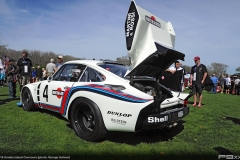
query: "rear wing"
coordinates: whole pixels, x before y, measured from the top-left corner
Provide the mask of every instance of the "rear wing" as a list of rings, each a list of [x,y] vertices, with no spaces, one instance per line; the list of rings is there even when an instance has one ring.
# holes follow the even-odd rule
[[[131,59],[131,64],[135,66],[137,62],[136,61],[136,60],[140,62],[141,61],[153,53],[157,51],[157,48],[155,44],[156,43],[167,48],[172,49],[174,48],[175,40],[175,33],[173,28],[170,22],[166,22],[151,13],[136,5],[134,1],[132,1],[129,8],[126,19],[125,24],[125,29],[126,43],[129,56]]]

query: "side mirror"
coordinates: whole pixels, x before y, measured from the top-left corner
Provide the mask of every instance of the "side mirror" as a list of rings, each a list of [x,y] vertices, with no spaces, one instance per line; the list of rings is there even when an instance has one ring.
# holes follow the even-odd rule
[[[52,75],[51,77],[50,75],[47,79],[48,82],[52,81],[53,79]]]

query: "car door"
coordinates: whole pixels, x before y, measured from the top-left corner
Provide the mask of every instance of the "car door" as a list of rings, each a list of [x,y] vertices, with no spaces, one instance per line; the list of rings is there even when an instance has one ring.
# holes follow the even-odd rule
[[[39,86],[39,90],[38,103],[39,107],[47,109],[58,112],[60,111],[60,109],[64,93],[67,89],[72,87],[75,82],[77,82],[83,69],[85,66],[78,64],[66,64],[60,68],[52,77],[48,78],[48,80],[42,82]],[[74,76],[78,75],[77,76],[77,77]]]

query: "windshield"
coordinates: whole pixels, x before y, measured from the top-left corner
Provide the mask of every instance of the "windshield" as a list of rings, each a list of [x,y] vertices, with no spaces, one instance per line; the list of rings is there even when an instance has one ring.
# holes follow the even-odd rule
[[[127,70],[127,67],[121,65],[115,64],[99,64],[99,66],[109,71],[122,78],[124,78],[124,76]]]

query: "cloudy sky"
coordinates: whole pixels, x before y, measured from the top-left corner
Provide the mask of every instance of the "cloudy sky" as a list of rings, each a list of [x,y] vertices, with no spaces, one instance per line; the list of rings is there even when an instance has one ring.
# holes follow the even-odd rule
[[[9,49],[20,50],[26,49],[30,50],[51,51],[57,54],[70,55],[80,58],[94,59],[110,59],[115,60],[117,57],[126,56],[127,52],[125,38],[124,25],[126,16],[131,0],[0,0],[0,44],[7,44]],[[135,0],[136,4],[152,13],[165,21],[171,21],[176,34],[175,48],[174,49],[185,54],[185,60],[183,64],[191,66],[194,64],[193,58],[200,55],[202,63],[208,66],[213,62],[225,64],[229,66],[227,71],[230,74],[236,73],[235,69],[240,65],[240,59],[239,55],[240,47],[240,22],[239,18],[240,12],[240,0],[169,0],[165,1],[161,0]]]

